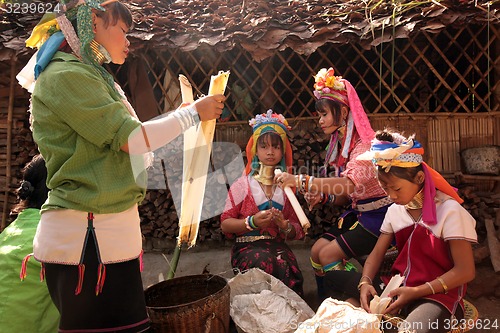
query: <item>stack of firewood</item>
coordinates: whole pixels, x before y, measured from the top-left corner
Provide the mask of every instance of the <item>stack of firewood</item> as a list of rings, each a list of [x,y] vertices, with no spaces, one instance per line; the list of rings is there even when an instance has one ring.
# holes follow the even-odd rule
[[[25,164],[38,152],[32,138],[28,123],[29,115],[28,111],[30,94],[15,82],[12,96],[10,96],[11,92],[11,82],[16,81],[14,76],[3,75],[0,79],[0,149],[3,153],[0,156],[0,200],[0,209],[2,217],[2,226],[7,226],[12,220],[8,215],[12,207],[17,203],[16,190],[18,188],[21,177],[21,171]],[[5,73],[11,73],[10,64],[4,62],[0,66],[0,72]],[[19,59],[13,74],[17,74],[25,63],[24,59]],[[10,150],[10,156],[6,155]],[[11,122],[7,121],[12,118]]]
[[[470,185],[460,188],[459,193],[465,201],[463,205],[476,220],[476,229],[478,236],[478,245],[474,247],[474,258],[476,263],[480,263],[489,258],[496,272],[500,271],[500,193],[496,193],[481,191],[476,191],[474,186]]]

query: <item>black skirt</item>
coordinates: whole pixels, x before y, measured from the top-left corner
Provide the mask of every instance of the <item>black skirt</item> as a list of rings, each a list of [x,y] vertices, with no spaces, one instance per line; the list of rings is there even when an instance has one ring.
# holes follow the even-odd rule
[[[98,283],[98,275],[99,263],[95,243],[90,236],[84,251],[83,263],[85,267],[84,272],[76,265],[45,264],[45,276],[50,295],[61,315],[59,327],[59,332],[110,332],[133,333],[144,332],[149,329],[150,324],[146,309],[145,299],[140,271],[140,265],[139,258],[125,262],[105,265],[105,275],[101,291],[96,296],[96,287]],[[76,292],[79,282],[83,282],[77,296]],[[83,279],[79,279],[79,274],[83,274]]]

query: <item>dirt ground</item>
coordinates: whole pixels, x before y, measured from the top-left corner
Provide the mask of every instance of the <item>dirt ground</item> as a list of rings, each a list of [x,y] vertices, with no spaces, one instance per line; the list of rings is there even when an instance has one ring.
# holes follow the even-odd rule
[[[469,284],[466,298],[477,308],[479,315],[479,319],[476,324],[476,328],[470,331],[471,333],[488,332],[500,332],[500,273],[495,273],[490,262],[487,261],[476,266],[476,279]]]
[[[486,263],[476,267],[476,280],[468,286],[472,294],[465,297],[478,309],[479,319],[474,329],[470,330],[471,333],[488,332],[495,333],[500,331],[500,274],[494,274],[492,266]],[[176,277],[199,274],[206,272],[229,279],[234,276],[230,265],[230,246],[206,246],[202,244],[188,250],[182,250],[176,272]],[[166,279],[173,253],[167,253],[152,251],[144,253],[144,261],[143,282],[145,288]],[[302,242],[290,244],[297,257],[299,265],[304,275],[304,286],[305,300],[313,310],[317,310],[318,303],[316,299],[316,285],[314,275],[309,263],[309,255],[310,245]]]

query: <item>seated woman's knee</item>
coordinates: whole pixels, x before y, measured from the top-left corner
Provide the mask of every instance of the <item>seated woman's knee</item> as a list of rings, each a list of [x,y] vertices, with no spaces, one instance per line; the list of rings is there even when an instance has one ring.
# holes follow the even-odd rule
[[[342,252],[337,244],[331,244],[331,246],[329,246],[322,248],[320,252],[318,257],[319,259],[319,263],[324,266],[325,265],[332,263],[336,261],[342,260],[344,256]]]
[[[311,258],[320,260],[319,259],[319,254],[324,247],[330,242],[325,239],[321,238],[314,243],[311,249]]]

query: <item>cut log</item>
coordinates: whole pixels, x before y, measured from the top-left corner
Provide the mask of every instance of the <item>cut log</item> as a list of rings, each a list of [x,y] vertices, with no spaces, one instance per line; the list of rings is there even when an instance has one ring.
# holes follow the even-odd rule
[[[496,233],[493,220],[487,219],[485,222],[487,233],[488,246],[490,251],[490,258],[495,272],[500,272],[500,243],[497,237],[496,238]]]

